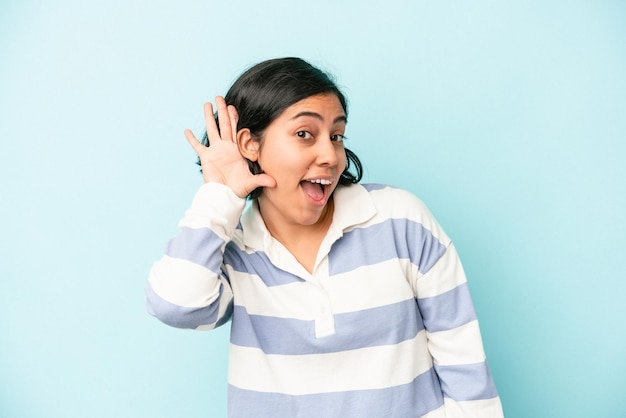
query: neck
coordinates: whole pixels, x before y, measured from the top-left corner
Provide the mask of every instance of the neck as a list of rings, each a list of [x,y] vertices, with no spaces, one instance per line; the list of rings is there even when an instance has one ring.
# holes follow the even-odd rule
[[[257,205],[267,229],[273,237],[282,243],[297,241],[303,239],[310,239],[311,235],[321,234],[323,236],[326,234],[332,222],[334,210],[334,200],[331,198],[326,205],[319,218],[314,224],[306,225],[296,223],[280,222],[274,222],[271,218],[264,216],[261,198],[257,200]]]
[[[314,264],[321,244],[329,229],[332,222],[334,210],[334,204],[332,198],[325,207],[320,217],[316,223],[310,225],[306,225],[289,223],[274,223],[269,220],[264,218],[265,224],[270,234],[278,241],[311,273],[314,268]],[[262,217],[264,217],[260,198],[257,202],[259,206],[259,210]]]

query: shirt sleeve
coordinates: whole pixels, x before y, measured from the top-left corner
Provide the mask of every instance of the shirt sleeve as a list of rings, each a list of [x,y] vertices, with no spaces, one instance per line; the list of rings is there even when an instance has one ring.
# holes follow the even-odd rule
[[[434,368],[439,378],[444,398],[444,406],[446,418],[499,418],[503,416],[502,406],[486,360],[477,319],[464,272],[454,245],[448,242],[443,253],[430,269],[415,281],[415,290],[419,309],[422,315],[428,341],[428,347],[433,359]]]
[[[232,311],[232,292],[228,278],[222,267],[225,247],[234,234],[246,201],[238,197],[226,186],[215,183],[206,183],[197,192],[190,207],[179,224],[179,234],[168,242],[163,257],[152,266],[146,286],[146,306],[149,313],[168,325],[181,328],[202,329],[212,329],[228,321]]]

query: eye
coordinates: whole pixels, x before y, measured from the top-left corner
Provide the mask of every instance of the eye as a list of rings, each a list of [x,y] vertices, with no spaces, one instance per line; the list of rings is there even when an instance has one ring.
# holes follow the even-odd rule
[[[299,138],[306,139],[310,139],[313,137],[311,133],[309,131],[305,131],[304,130],[296,132],[296,134]]]
[[[342,134],[335,134],[330,137],[331,141],[340,142],[347,138]]]

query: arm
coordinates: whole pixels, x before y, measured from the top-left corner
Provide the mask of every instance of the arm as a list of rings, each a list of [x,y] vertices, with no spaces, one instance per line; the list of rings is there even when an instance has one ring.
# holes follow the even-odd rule
[[[227,321],[232,309],[232,293],[228,279],[221,270],[224,249],[233,234],[244,205],[244,200],[238,197],[228,188],[217,183],[206,183],[197,192],[191,206],[179,224],[180,233],[168,243],[163,257],[152,266],[146,288],[146,299],[148,312],[168,325],[184,328],[201,329],[210,329],[220,325]]]
[[[499,418],[503,416],[501,404],[486,360],[479,328],[463,269],[453,243],[448,243],[443,253],[433,266],[415,282],[418,305],[423,318],[428,340],[428,345],[443,392],[446,418]]]
[[[221,325],[229,318],[232,307],[232,292],[227,277],[221,269],[225,247],[232,237],[245,203],[244,199],[248,193],[258,187],[274,187],[275,180],[264,174],[254,175],[250,172],[247,162],[239,152],[237,129],[238,116],[233,106],[227,106],[222,97],[217,97],[219,131],[214,117],[212,105],[208,102],[204,107],[207,134],[211,147],[202,145],[189,130],[184,131],[187,140],[199,156],[205,183],[196,194],[191,206],[181,221],[179,234],[168,243],[164,256],[152,268],[146,290],[148,312],[167,324],[178,327],[200,329],[209,329]]]

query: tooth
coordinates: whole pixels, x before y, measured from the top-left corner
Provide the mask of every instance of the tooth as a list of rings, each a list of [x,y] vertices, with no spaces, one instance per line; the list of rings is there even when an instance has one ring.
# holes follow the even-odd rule
[[[313,180],[309,180],[309,182],[314,183],[325,185],[329,185],[333,182],[331,180],[319,179],[311,179]]]

